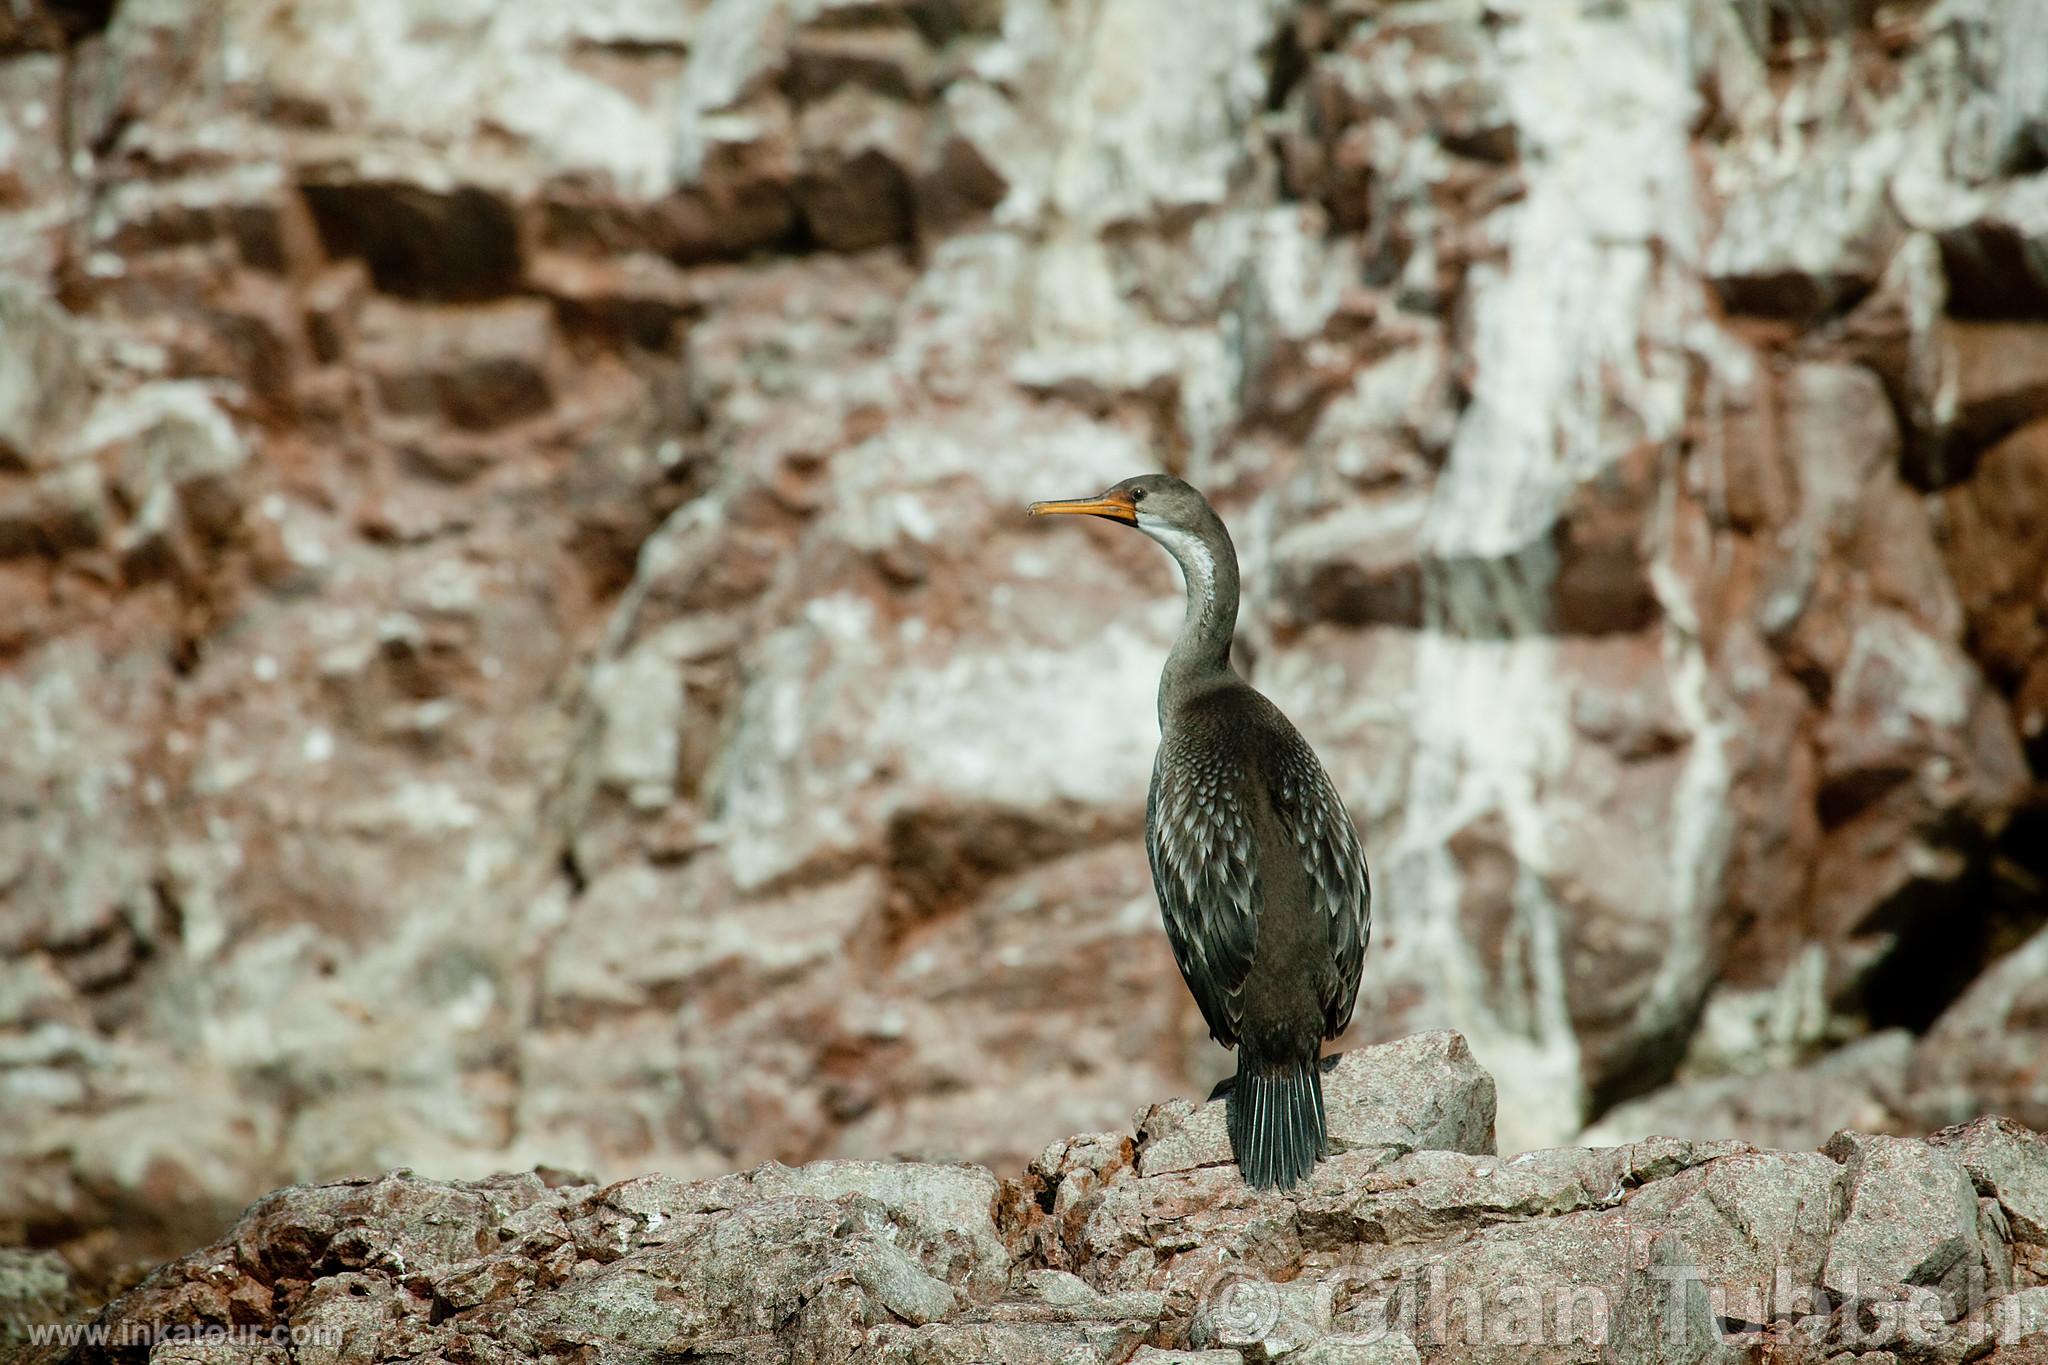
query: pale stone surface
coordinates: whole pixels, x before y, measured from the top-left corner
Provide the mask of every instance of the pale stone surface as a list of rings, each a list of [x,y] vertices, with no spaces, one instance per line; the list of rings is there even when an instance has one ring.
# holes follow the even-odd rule
[[[1904,1030],[1892,1030],[1850,1043],[1808,1065],[1775,1067],[1752,1074],[1724,1076],[1678,1083],[1648,1097],[1617,1106],[1587,1128],[1581,1138],[1590,1143],[1629,1143],[1656,1135],[1701,1139],[1738,1136],[1764,1145],[1793,1150],[1819,1148],[1837,1127],[1847,1126],[1868,1132],[1898,1131],[1916,1126],[1909,1116],[1909,1076],[1915,1039]]]
[[[1331,1153],[1387,1147],[1396,1151],[1443,1150],[1486,1155],[1494,1150],[1495,1083],[1478,1065],[1463,1039],[1452,1032],[1433,1032],[1345,1054],[1322,1074]],[[1181,1100],[1151,1107],[1138,1116],[1140,1172],[1146,1176],[1230,1163],[1231,1157],[1222,1099],[1196,1106]]]
[[[1946,1150],[1964,1165],[1980,1192],[1995,1197],[2013,1226],[2014,1235],[2032,1242],[2048,1242],[2048,1140],[2011,1119],[1984,1118],[1962,1127],[1943,1130],[1929,1138],[1932,1144]]]
[[[403,1172],[338,1184],[290,1187],[257,1202],[221,1241],[161,1268],[96,1319],[113,1336],[142,1324],[181,1334],[232,1323],[258,1338],[223,1358],[257,1360],[272,1326],[290,1324],[298,1358],[331,1361],[416,1355],[496,1361],[568,1353],[628,1361],[684,1354],[766,1361],[926,1362],[1301,1361],[1332,1365],[1449,1365],[1452,1361],[1728,1365],[1754,1358],[1832,1365],[1874,1348],[1894,1365],[1979,1360],[2021,1365],[2021,1343],[2042,1324],[2039,1242],[2018,1223],[1991,1222],[1981,1244],[1960,1153],[1996,1152],[2006,1176],[2044,1166],[2038,1134],[1985,1124],[1945,1136],[1946,1146],[1842,1133],[1826,1155],[1660,1140],[1614,1148],[1569,1148],[1512,1156],[1382,1147],[1336,1154],[1294,1193],[1250,1190],[1226,1167],[1145,1171],[1131,1162],[1129,1135],[1069,1137],[1015,1180],[964,1164],[837,1162],[760,1169],[696,1183],[652,1175],[603,1187],[557,1171],[447,1184]],[[68,1281],[0,1260],[0,1302],[63,1303]],[[1379,1132],[1410,1127],[1409,1101],[1392,1092],[1358,1100],[1348,1121]],[[1929,1286],[1980,1255],[2016,1269],[2005,1281]],[[88,1347],[87,1365],[115,1356]]]
[[[1940,1285],[1982,1263],[1976,1195],[1968,1175],[1954,1157],[1936,1148],[1903,1139],[1876,1136],[1861,1144],[1849,1163],[1846,1217],[1830,1243],[1822,1281],[1830,1289],[1851,1297],[1867,1293],[1862,1284],[1873,1279],[1885,1284]]]

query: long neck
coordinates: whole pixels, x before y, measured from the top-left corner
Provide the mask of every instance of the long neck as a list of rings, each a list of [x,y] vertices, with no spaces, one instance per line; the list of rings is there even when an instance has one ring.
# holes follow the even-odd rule
[[[1165,547],[1181,567],[1188,600],[1183,625],[1162,672],[1159,700],[1163,725],[1169,701],[1230,673],[1229,655],[1239,603],[1239,576],[1237,560],[1227,532],[1218,523],[1212,531],[1192,532],[1169,526],[1141,524],[1141,529]]]

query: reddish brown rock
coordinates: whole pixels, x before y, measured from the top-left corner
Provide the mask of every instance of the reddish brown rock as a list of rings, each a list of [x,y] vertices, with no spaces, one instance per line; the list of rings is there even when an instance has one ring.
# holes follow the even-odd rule
[[[932,55],[921,35],[910,27],[818,28],[799,33],[791,40],[785,86],[794,100],[807,104],[827,97],[843,86],[856,85],[891,99],[916,102],[926,98]]]
[[[47,470],[61,462],[64,453],[59,444],[82,416],[91,397],[92,379],[81,353],[75,325],[53,302],[15,284],[0,284],[0,325],[8,335],[8,343],[0,358],[0,468],[15,470]]]
[[[830,250],[857,251],[901,241],[908,235],[914,214],[912,193],[923,120],[913,108],[851,87],[805,109],[797,127],[804,165],[794,193],[806,227],[819,244]]]
[[[1294,1193],[1248,1191],[1227,1165],[1133,1167],[1128,1135],[1090,1134],[1053,1144],[1019,1179],[1004,1183],[979,1166],[825,1161],[691,1182],[651,1175],[604,1185],[556,1170],[445,1184],[404,1173],[281,1190],[253,1204],[222,1239],[158,1270],[98,1313],[80,1361],[122,1360],[131,1334],[240,1336],[239,1359],[282,1330],[300,1355],[434,1351],[442,1359],[660,1350],[755,1357],[901,1360],[1234,1360],[1246,1352],[1311,1360],[1625,1362],[1726,1358],[1754,1349],[1792,1360],[1838,1360],[1844,1344],[1886,1343],[1898,1361],[2021,1360],[2043,1290],[2032,1282],[2035,1224],[2003,1211],[2030,1209],[2034,1134],[2013,1126],[1949,1131],[1934,1143],[1839,1133],[1824,1156],[1657,1137],[1616,1149],[1554,1149],[1509,1157],[1383,1145],[1333,1155]],[[63,1273],[0,1261],[0,1309],[38,1313],[76,1301]],[[1416,1100],[1400,1086],[1441,1072],[1395,1068],[1352,1118],[1374,1132],[1408,1131]]]
[[[303,192],[329,257],[363,259],[381,291],[404,297],[461,300],[492,298],[511,292],[523,268],[514,214],[501,197],[479,187],[467,186],[445,191],[403,183],[349,179],[304,184]]]
[[[1983,317],[2043,316],[2048,313],[2048,178],[2037,174],[2002,186],[1982,212],[1939,235],[1944,267],[1948,278],[1952,310],[1958,313]]]
[[[1943,494],[1940,533],[1946,563],[1968,619],[1972,651],[1998,681],[2011,688],[2048,652],[2048,544],[2048,422],[2037,422],[2021,429],[1985,453],[1973,478]]]
[[[1323,621],[1354,628],[1380,624],[1414,629],[1422,626],[1424,565],[1420,531],[1427,504],[1420,498],[1397,495],[1353,505],[1333,515],[1289,528],[1274,548],[1279,589],[1294,618],[1301,623]]]
[[[1980,154],[2031,137],[1975,56],[2030,52],[2014,8],[1965,4],[1952,26],[1857,28],[1834,47],[1635,5],[1485,21],[1431,7],[933,3],[414,9],[233,4],[205,21],[187,6],[14,5],[0,50],[0,897],[0,1240],[31,1238],[99,1269],[200,1243],[265,1187],[400,1164],[708,1173],[767,1157],[1021,1158],[1227,1071],[1169,963],[1140,838],[1157,670],[1181,611],[1170,562],[1117,527],[1034,527],[1018,508],[1165,465],[1216,495],[1246,567],[1240,662],[1322,753],[1367,837],[1379,922],[1349,1047],[1456,1025],[1497,1075],[1504,1146],[1554,1145],[1613,1103],[1744,1074],[1874,1113],[1847,1041],[1935,1023],[1914,1054],[1907,1118],[2027,1102],[2039,1021],[1997,954],[2039,930],[2036,778],[2048,675],[2040,644],[2036,321],[1981,297],[2022,246],[2026,184]],[[781,1283],[823,1341],[857,1321],[882,1357],[1136,1351],[1166,1301],[1187,1320],[1214,1248],[1162,1266],[1161,1222],[1218,1215],[1231,1243],[1293,1272],[1296,1232],[1241,1234],[1230,1189],[1205,1167],[1145,1186],[1123,1136],[1076,1142],[1042,1174],[1064,1274],[1095,1273],[1090,1237],[1119,1248],[1113,1276],[1033,1280],[994,1313],[943,1264],[909,1266],[855,1207],[842,1258],[792,1193],[740,1221],[802,1250]],[[1616,1276],[1613,1163],[1558,1159],[1500,1194],[1473,1167],[1400,1174],[1445,1200],[1443,1216],[1324,1199],[1305,1230],[1397,1281],[1410,1254],[1330,1228],[1461,1228],[1460,1284],[1497,1254]],[[365,1332],[438,1292],[454,1317],[405,1327],[455,1352],[464,1322],[595,1277],[630,1297],[642,1270],[537,1228],[517,1258],[478,1248],[413,1281],[352,1241],[306,1302]],[[755,1342],[779,1325],[714,1298],[673,1340]],[[580,1350],[608,1330],[554,1299],[518,1348]],[[1729,1174],[1675,1231],[1722,1246],[1710,1206],[1753,1190]],[[1854,57],[1855,119],[1809,124],[1841,103],[1835,51]],[[1712,1099],[1729,1127],[1791,1120]],[[1556,1218],[1486,1235],[1530,1200]]]
[[[552,403],[549,379],[553,334],[549,309],[534,300],[457,310],[416,308],[379,301],[364,309],[353,359],[376,388],[380,409],[400,419],[437,419],[464,431],[487,431],[548,410]]]
[[[1941,335],[1946,370],[1954,387],[1952,424],[1960,447],[1950,478],[1970,468],[1969,457],[2015,428],[2048,412],[2048,327],[2025,322],[1950,322]]]

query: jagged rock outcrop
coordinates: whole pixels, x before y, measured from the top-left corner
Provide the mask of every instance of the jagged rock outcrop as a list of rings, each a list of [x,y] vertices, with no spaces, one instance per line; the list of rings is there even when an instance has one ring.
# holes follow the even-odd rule
[[[557,1171],[447,1183],[404,1173],[282,1190],[255,1203],[221,1241],[162,1268],[96,1317],[79,1362],[142,1359],[147,1330],[172,1339],[151,1360],[319,1364],[392,1359],[955,1363],[1238,1362],[1538,1362],[1559,1365],[1748,1361],[2020,1364],[2048,1352],[2048,1140],[2015,1124],[1988,1119],[1920,1141],[1839,1133],[1821,1154],[1659,1138],[1621,1147],[1493,1155],[1494,1086],[1457,1035],[1433,1034],[1346,1055],[1326,1077],[1335,1154],[1292,1194],[1251,1191],[1229,1166],[1218,1110],[1177,1101],[1141,1113],[1135,1131],[1070,1137],[1007,1180],[975,1165],[830,1161],[695,1181],[653,1175],[601,1186]]]
[[[1248,576],[1241,662],[1310,736],[1366,830],[1379,918],[1352,1044],[1456,1025],[1500,1078],[1503,1146],[1551,1148],[1596,1121],[1811,1142],[1846,1121],[1917,1132],[1992,1109],[2044,1122],[2048,677],[2048,309],[2040,278],[2048,26],[2020,0],[1892,4],[1454,0],[706,0],[702,2],[17,0],[0,7],[0,1163],[0,1237],[112,1272],[208,1239],[262,1189],[405,1163],[454,1177],[554,1163],[604,1176],[898,1154],[1016,1166],[1058,1135],[1119,1124],[1135,1096],[1204,1090],[1229,1064],[1207,1041],[1155,925],[1140,837],[1155,671],[1178,612],[1172,572],[1146,544],[1034,534],[1017,509],[1163,463],[1207,487],[1237,533]],[[1752,1083],[1847,1106],[1821,1118],[1743,1099]]]

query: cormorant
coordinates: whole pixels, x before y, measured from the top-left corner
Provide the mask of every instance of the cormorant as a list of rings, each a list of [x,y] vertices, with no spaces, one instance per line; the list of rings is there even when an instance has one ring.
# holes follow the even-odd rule
[[[1162,671],[1157,703],[1161,735],[1147,800],[1147,842],[1153,881],[1176,962],[1216,1041],[1238,1051],[1236,1081],[1228,1096],[1227,1127],[1240,1172],[1252,1186],[1288,1188],[1304,1180],[1325,1153],[1327,1133],[1319,1066],[1320,1040],[1339,1036],[1351,1017],[1370,929],[1370,891],[1367,865],[1346,808],[1314,753],[1279,709],[1235,673],[1228,658],[1239,602],[1238,565],[1229,532],[1199,490],[1173,476],[1149,475],[1123,480],[1096,498],[1031,504],[1030,515],[1091,514],[1137,528],[1162,545],[1182,569],[1188,599],[1184,623]]]

